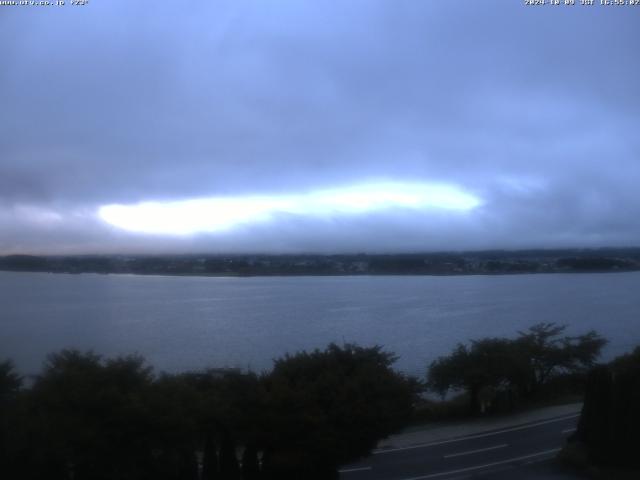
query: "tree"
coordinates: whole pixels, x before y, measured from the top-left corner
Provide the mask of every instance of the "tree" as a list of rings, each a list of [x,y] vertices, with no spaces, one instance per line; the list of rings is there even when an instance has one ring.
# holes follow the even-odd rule
[[[265,446],[264,468],[271,478],[285,479],[290,478],[337,478],[337,467],[369,453],[381,439],[403,427],[411,415],[418,390],[418,382],[394,371],[390,368],[396,359],[394,355],[383,351],[381,347],[364,348],[349,344],[341,346],[332,343],[324,350],[316,350],[310,353],[303,352],[278,359],[271,374],[264,378],[268,395],[269,434]]]
[[[593,365],[607,341],[594,331],[576,337],[560,336],[567,327],[549,323],[540,323],[523,332],[515,340],[502,338],[488,338],[471,341],[469,346],[458,344],[450,355],[440,357],[431,363],[427,371],[428,386],[431,390],[444,396],[450,389],[464,389],[469,396],[469,412],[474,415],[482,411],[480,397],[483,389],[506,392],[509,405],[513,406],[515,392],[526,397],[530,397],[538,393],[540,388],[545,385],[553,378],[564,375],[583,374]]]
[[[559,337],[566,329],[566,325],[557,325],[553,323],[540,323],[530,327],[526,332],[519,332],[520,336],[516,341],[517,351],[523,356],[528,364],[528,381],[520,386],[527,394],[533,394],[551,378],[556,375],[571,373],[585,373],[595,362],[607,341],[594,331],[590,331],[583,335],[573,337],[569,336]]]
[[[196,435],[198,444],[203,452],[203,477],[211,479],[216,478],[237,478],[239,474],[239,466],[236,454],[237,448],[244,448],[245,455],[242,463],[243,475],[249,479],[254,474],[252,470],[257,462],[257,447],[262,441],[266,429],[264,420],[266,405],[266,395],[262,381],[254,374],[212,369],[202,372],[179,375],[197,392],[199,403],[195,416],[198,426]]]
[[[36,379],[29,397],[29,416],[33,421],[29,426],[32,445],[30,449],[32,453],[28,469],[32,478],[67,478],[71,475],[78,479],[143,478],[150,466],[150,420],[145,407],[145,397],[152,380],[151,369],[145,365],[143,359],[135,356],[106,361],[91,352],[81,352],[74,350],[64,350],[57,354],[49,356],[42,374]]]
[[[9,475],[12,473],[17,474],[18,470],[16,463],[17,457],[16,447],[19,424],[16,424],[17,416],[17,401],[22,385],[22,379],[15,371],[14,365],[11,361],[7,360],[0,363],[0,472]]]
[[[22,378],[15,372],[15,368],[13,364],[10,360],[6,360],[0,363],[0,405],[4,402],[8,401],[16,396],[22,384]]]
[[[584,403],[576,433],[569,441],[580,442],[585,446],[590,460],[595,464],[639,468],[640,462],[638,455],[638,432],[640,428],[640,347],[636,347],[633,352],[614,359],[610,364],[597,366],[589,371]]]
[[[473,414],[480,413],[482,409],[480,398],[482,390],[487,388],[498,389],[508,387],[521,373],[522,365],[511,341],[506,339],[494,338],[471,341],[470,348],[460,343],[450,355],[441,357],[430,364],[428,371],[428,387],[443,396],[451,389],[465,389],[469,396],[469,411]]]

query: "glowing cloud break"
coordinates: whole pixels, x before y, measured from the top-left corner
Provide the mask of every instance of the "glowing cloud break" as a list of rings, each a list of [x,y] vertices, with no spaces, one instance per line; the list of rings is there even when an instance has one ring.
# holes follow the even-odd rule
[[[320,217],[355,215],[400,208],[417,210],[442,209],[462,212],[471,210],[482,203],[477,197],[451,185],[395,182],[378,182],[290,195],[209,197],[166,202],[145,202],[129,205],[114,204],[102,206],[98,213],[100,218],[111,225],[133,232],[163,235],[186,235],[227,231],[240,225],[269,221],[279,214]]]

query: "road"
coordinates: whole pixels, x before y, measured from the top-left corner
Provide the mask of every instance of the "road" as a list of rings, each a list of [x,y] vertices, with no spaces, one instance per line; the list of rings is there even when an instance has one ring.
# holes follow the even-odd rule
[[[502,479],[515,478],[522,480],[526,478],[576,478],[568,474],[556,473],[555,468],[551,461],[564,444],[568,435],[575,430],[579,415],[571,414],[525,424],[451,439],[375,451],[372,455],[357,463],[342,467],[340,474],[341,480],[446,480],[468,478]]]

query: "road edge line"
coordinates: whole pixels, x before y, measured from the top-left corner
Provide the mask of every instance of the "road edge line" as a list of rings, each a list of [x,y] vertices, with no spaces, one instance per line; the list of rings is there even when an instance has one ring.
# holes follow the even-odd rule
[[[423,448],[433,446],[486,437],[525,429],[547,424],[571,419],[579,417],[581,413],[576,413],[568,416],[560,417],[528,424],[525,424],[496,431],[490,431],[485,433],[473,434],[461,437],[457,437],[445,440],[430,442],[422,444],[410,445],[405,447],[401,447],[385,449],[378,449],[373,451],[371,455],[377,455],[412,449]]]

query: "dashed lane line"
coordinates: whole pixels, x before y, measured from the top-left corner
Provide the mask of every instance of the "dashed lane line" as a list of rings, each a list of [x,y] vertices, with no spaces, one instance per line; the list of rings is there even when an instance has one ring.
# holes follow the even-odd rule
[[[498,445],[484,448],[478,449],[462,452],[445,455],[442,457],[446,459],[451,458],[474,454],[492,450],[504,448],[508,446],[508,444],[500,444],[502,445]]]
[[[401,480],[423,480],[462,473],[483,469],[491,467],[529,459],[541,456],[554,454],[561,450],[560,448],[555,448],[557,449],[548,450],[527,455],[496,462],[453,470],[431,474],[415,477],[406,478]]]
[[[348,473],[362,471],[367,471],[372,470],[372,467],[371,466],[367,466],[365,467],[361,467],[345,469],[338,470],[339,473]]]

